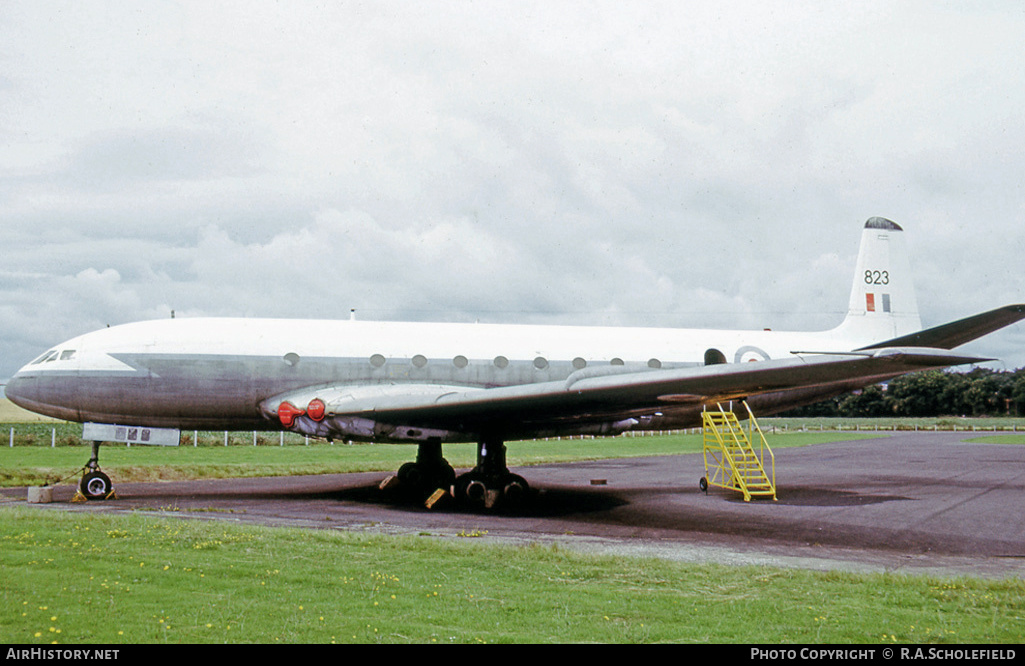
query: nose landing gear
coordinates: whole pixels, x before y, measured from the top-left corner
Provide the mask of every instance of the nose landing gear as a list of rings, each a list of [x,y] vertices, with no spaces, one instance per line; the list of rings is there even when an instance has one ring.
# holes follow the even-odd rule
[[[85,471],[79,485],[79,494],[86,500],[102,500],[116,498],[110,478],[105,473],[101,471],[98,462],[98,455],[101,442],[93,440],[92,447],[92,456],[83,469]]]

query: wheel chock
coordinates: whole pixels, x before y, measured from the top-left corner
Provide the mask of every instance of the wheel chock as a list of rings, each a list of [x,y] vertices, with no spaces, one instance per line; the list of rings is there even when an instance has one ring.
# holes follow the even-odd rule
[[[80,490],[76,490],[74,495],[69,502],[74,503],[81,503],[90,502],[89,498],[82,494]],[[95,498],[91,501],[115,500],[119,499],[115,490],[112,489],[109,493],[101,498]]]
[[[429,496],[425,503],[426,508],[431,509],[444,498],[449,495],[449,492],[442,488],[438,488]]]

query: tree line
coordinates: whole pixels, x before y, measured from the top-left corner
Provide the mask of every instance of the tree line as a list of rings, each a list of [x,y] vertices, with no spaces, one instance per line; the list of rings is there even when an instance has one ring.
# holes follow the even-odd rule
[[[882,385],[871,386],[859,391],[787,412],[784,416],[867,417],[899,416],[906,417],[973,416],[1025,416],[1025,368],[1009,371],[999,371],[986,368],[976,368],[966,373],[938,370],[927,371],[903,376]]]

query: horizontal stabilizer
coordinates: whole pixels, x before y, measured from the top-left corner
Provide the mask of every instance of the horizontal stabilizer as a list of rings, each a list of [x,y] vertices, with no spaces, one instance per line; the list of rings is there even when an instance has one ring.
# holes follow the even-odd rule
[[[860,349],[876,349],[888,347],[924,347],[940,349],[951,349],[981,337],[996,330],[1025,319],[1025,303],[1007,306],[942,325],[868,346]]]

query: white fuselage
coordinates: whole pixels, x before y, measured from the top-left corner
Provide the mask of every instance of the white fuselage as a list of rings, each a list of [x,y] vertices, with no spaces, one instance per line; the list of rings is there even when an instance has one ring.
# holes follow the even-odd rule
[[[266,426],[258,404],[268,396],[315,385],[433,384],[485,388],[562,380],[581,368],[666,369],[720,362],[745,362],[787,357],[794,351],[846,351],[865,341],[838,339],[837,332],[803,333],[632,328],[307,320],[211,319],[201,318],[149,321],[109,328],[71,339],[21,369],[7,387],[14,402],[50,416],[78,421],[119,422],[183,427],[242,428]]]

